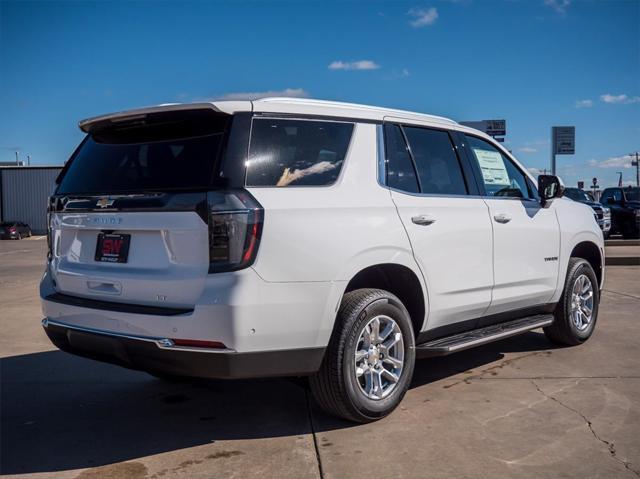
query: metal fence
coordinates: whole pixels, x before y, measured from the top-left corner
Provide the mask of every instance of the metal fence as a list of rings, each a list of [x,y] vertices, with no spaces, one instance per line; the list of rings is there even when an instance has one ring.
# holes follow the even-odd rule
[[[47,198],[52,194],[56,179],[62,167],[0,167],[0,221],[19,221],[29,224],[34,234],[45,234],[47,229],[46,218]]]

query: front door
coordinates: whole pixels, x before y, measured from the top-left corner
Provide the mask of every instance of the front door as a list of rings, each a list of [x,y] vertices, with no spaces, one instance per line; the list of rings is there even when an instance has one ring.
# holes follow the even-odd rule
[[[491,305],[485,314],[489,315],[546,304],[554,294],[557,283],[560,248],[560,230],[553,203],[548,209],[541,206],[534,186],[517,164],[495,146],[482,138],[466,135],[466,143],[471,156],[480,174],[485,191],[485,202],[489,209],[493,230],[494,281]]]
[[[427,322],[429,330],[437,328],[444,334],[473,326],[490,304],[493,280],[492,259],[492,228],[487,206],[480,196],[470,196],[470,188],[476,188],[463,173],[463,168],[448,131],[390,124],[386,124],[387,183],[391,190],[391,195],[410,240],[416,260],[425,278],[428,292],[429,307]]]

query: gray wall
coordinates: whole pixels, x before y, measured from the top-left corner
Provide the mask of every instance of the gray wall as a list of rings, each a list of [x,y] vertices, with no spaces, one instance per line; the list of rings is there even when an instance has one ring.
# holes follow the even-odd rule
[[[21,221],[29,224],[34,234],[45,234],[47,229],[46,218],[47,199],[52,194],[56,178],[62,167],[19,167],[15,168],[0,168],[0,216],[2,221]]]

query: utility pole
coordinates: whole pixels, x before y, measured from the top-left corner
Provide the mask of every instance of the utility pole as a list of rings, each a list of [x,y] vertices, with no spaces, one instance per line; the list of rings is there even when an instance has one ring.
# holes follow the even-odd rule
[[[640,187],[640,169],[639,154],[640,154],[637,150],[635,153],[631,153],[630,156],[636,155],[635,156],[635,160],[632,159],[632,166],[636,166],[636,182],[638,187]]]

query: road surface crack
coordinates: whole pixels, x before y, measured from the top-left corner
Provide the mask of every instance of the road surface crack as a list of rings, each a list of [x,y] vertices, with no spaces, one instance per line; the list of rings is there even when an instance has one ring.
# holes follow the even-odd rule
[[[312,408],[311,401],[309,395],[309,391],[305,389],[305,395],[307,406],[308,415],[311,432],[317,461],[318,466],[318,470],[320,479],[324,479],[324,475],[321,458],[314,424]]]
[[[636,296],[631,294],[614,291],[604,289],[605,292],[623,296],[629,298],[633,299],[640,300],[640,297]]]
[[[595,430],[591,421],[583,414],[579,411],[567,405],[554,396],[551,395],[544,392],[534,380],[530,380],[538,392],[545,397],[555,402],[564,408],[579,416],[585,422],[594,438],[606,446],[612,458],[624,466],[628,470],[640,478],[640,472],[632,468],[630,463],[617,456],[617,452],[614,443],[600,437]]]

